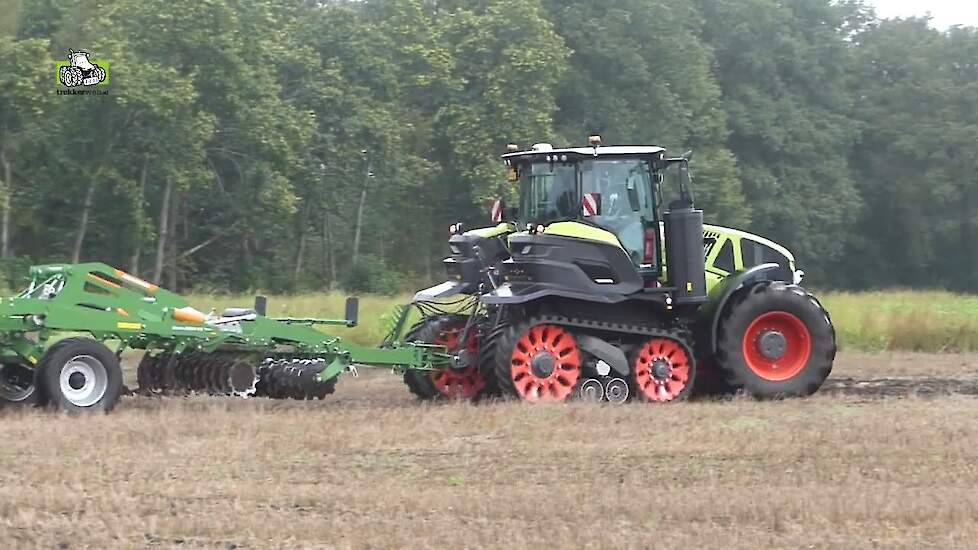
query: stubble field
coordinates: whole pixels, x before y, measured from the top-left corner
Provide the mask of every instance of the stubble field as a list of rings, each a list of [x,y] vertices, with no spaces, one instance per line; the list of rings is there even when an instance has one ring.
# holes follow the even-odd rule
[[[698,401],[668,406],[573,404],[532,407],[515,403],[421,405],[409,398],[399,379],[381,370],[342,379],[335,394],[322,403],[206,398],[125,398],[114,414],[73,418],[46,413],[0,413],[0,538],[3,547],[358,548],[671,547],[760,548],[972,547],[978,534],[978,377],[978,356],[901,353],[864,354],[842,353],[823,392],[809,399],[778,402]]]

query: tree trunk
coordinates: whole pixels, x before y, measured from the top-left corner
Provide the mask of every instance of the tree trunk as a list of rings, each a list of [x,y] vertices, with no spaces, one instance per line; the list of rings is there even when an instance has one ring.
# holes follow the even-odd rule
[[[5,259],[11,257],[9,236],[10,218],[11,214],[10,210],[11,202],[10,198],[13,191],[12,172],[12,168],[2,144],[0,141],[0,165],[2,165],[3,173],[2,190],[0,190],[3,194],[2,209],[2,220],[0,220],[0,257]]]
[[[366,181],[362,190],[357,213],[354,239],[352,257],[352,265],[356,265],[358,260],[361,238],[362,224],[367,192],[366,185]]]
[[[155,284],[160,284],[162,278],[169,227],[169,220],[170,206],[172,191],[172,182],[168,177],[164,187],[161,203],[158,224],[158,236],[152,281]]]
[[[72,263],[78,263],[80,262],[83,245],[95,192],[101,171],[100,169],[91,179],[83,201],[81,216],[76,233],[72,254]]]
[[[179,289],[178,284],[178,260],[177,256],[178,248],[178,216],[180,212],[180,197],[171,197],[171,210],[169,218],[170,225],[169,230],[169,236],[167,244],[167,254],[170,260],[168,274],[168,288],[175,293]]]
[[[298,283],[299,278],[302,270],[303,258],[305,254],[307,235],[306,226],[307,228],[307,216],[305,211],[300,212],[299,237],[297,248],[293,279],[293,283]]]
[[[329,280],[331,287],[336,281],[336,272],[335,255],[334,242],[332,236],[330,218],[328,213],[324,208],[323,217],[324,254],[324,263],[328,257],[328,270]]]
[[[139,276],[140,260],[142,249],[143,234],[142,233],[143,223],[145,215],[144,208],[146,181],[148,177],[149,160],[148,156],[144,158],[140,177],[138,201],[136,219],[138,223],[136,241],[129,265],[129,271],[134,275]]]

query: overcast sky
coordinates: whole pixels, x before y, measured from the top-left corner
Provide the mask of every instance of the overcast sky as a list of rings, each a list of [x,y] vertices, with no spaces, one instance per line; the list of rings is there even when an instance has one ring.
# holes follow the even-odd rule
[[[978,0],[868,0],[875,6],[878,15],[885,18],[924,15],[928,12],[933,16],[932,23],[935,27],[943,29],[957,24],[969,26],[978,26]]]

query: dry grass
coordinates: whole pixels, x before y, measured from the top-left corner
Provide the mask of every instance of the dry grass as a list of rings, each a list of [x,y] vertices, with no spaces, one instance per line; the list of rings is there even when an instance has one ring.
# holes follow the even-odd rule
[[[958,396],[875,400],[827,396],[781,402],[694,402],[668,407],[575,405],[527,406],[512,404],[423,406],[411,401],[397,378],[376,370],[359,379],[345,378],[328,402],[306,403],[201,398],[171,399],[127,398],[112,415],[74,418],[39,413],[2,415],[0,454],[0,547],[215,547],[282,548],[525,547],[790,548],[971,547],[978,533],[978,400]],[[836,370],[840,377],[925,376],[976,378],[975,356],[846,355]]]

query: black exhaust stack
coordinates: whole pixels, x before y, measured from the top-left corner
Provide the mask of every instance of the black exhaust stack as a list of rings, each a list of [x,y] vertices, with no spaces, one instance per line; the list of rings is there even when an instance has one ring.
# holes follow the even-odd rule
[[[665,232],[666,256],[668,286],[676,288],[674,299],[675,305],[691,305],[703,303],[706,299],[705,267],[703,229],[703,213],[688,203],[673,204],[663,216]]]

